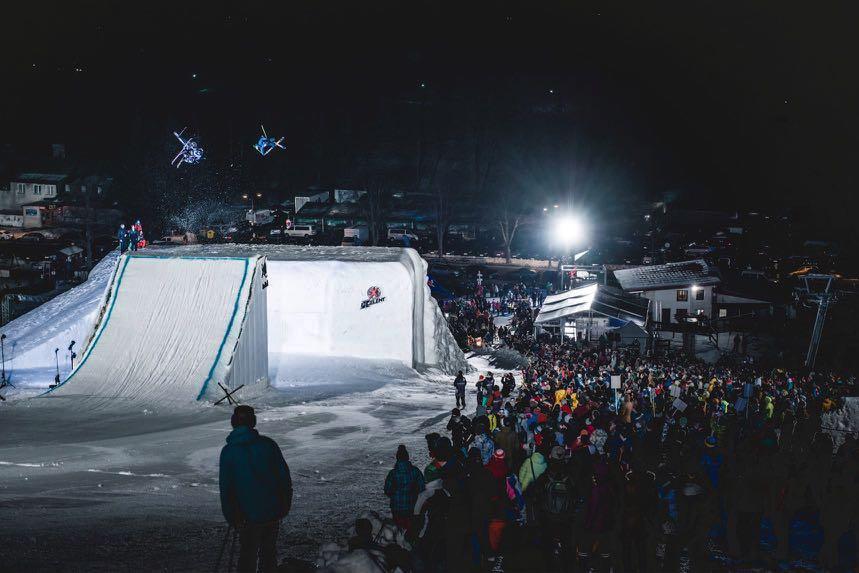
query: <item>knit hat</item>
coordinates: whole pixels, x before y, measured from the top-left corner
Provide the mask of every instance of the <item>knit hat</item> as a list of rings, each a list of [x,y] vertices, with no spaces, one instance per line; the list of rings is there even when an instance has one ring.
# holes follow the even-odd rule
[[[717,438],[714,436],[709,436],[709,437],[705,439],[704,443],[707,448],[711,448],[716,447],[717,443]]]
[[[495,458],[500,459],[504,459],[505,457],[505,453],[503,449],[496,449],[493,455]]]
[[[409,455],[405,445],[401,444],[398,447],[396,454],[396,459],[399,461],[409,461]]]

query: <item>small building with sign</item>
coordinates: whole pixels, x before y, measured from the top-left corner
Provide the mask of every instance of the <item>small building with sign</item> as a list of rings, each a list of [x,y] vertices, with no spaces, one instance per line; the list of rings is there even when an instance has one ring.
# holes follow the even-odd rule
[[[722,281],[718,269],[701,259],[687,261],[614,270],[614,276],[623,291],[650,300],[650,317],[652,321],[665,325],[681,322],[686,317],[702,316],[713,318],[713,289]]]

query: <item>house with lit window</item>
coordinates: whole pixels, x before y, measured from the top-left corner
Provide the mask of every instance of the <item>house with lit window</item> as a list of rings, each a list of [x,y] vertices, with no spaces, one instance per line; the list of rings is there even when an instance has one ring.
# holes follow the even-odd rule
[[[68,176],[67,174],[55,173],[21,173],[10,178],[9,182],[0,189],[0,209],[9,210],[19,208],[25,205],[47,200],[55,199],[62,191]]]
[[[684,317],[702,317],[713,318],[714,288],[722,282],[718,269],[701,259],[687,261],[631,268],[614,271],[614,276],[623,291],[641,296],[650,300],[650,318],[653,322],[666,325],[683,321]]]

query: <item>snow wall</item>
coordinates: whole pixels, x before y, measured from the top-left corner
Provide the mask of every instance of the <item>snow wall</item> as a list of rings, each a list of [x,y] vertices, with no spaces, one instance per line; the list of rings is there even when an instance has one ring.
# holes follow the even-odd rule
[[[169,317],[181,324],[187,308],[197,308],[202,316],[209,313],[204,297],[175,303],[168,284],[192,291],[215,288],[192,278],[203,271],[193,259],[253,260],[254,278],[250,282],[266,293],[242,298],[250,307],[241,315],[247,325],[241,336],[233,340],[235,360],[228,370],[236,374],[214,379],[235,386],[235,380],[259,379],[258,365],[252,374],[240,374],[245,354],[257,354],[248,364],[269,363],[268,377],[282,373],[289,378],[289,355],[337,356],[396,361],[419,370],[434,368],[450,374],[469,367],[425,281],[426,263],[413,249],[272,246],[268,245],[197,245],[151,249],[121,258],[117,252],[111,253],[93,269],[88,281],[8,324],[2,331],[6,334],[6,366],[18,388],[47,388],[55,376],[55,348],[59,348],[60,379],[66,380],[71,373],[68,343],[75,339],[79,365],[90,352],[90,343],[106,327],[104,318],[112,301],[121,299],[130,277],[152,271],[153,277],[140,276],[132,282],[149,281],[148,288],[166,298],[145,311],[138,304],[113,311],[119,316],[126,310],[137,317],[137,323],[128,322],[129,336],[137,337],[136,330],[145,327],[148,339],[169,339],[178,326],[164,321]],[[74,383],[62,387],[64,392],[103,394],[81,382],[86,372],[76,373]],[[165,277],[158,279],[157,259],[166,259]],[[165,315],[160,304],[179,304],[180,308]],[[142,354],[123,358],[138,360],[134,368],[141,368],[146,357]],[[226,283],[236,280],[233,271],[225,272],[231,262],[224,262]],[[121,374],[113,370],[98,375],[113,376]],[[122,276],[127,277],[118,282],[118,276],[129,259]],[[223,267],[212,261],[212,272]],[[150,355],[158,354],[150,341]],[[174,267],[188,264],[186,272]],[[369,291],[381,300],[371,301]],[[163,327],[167,335],[155,331]]]
[[[117,398],[165,403],[190,401],[224,396],[218,383],[230,388],[267,381],[268,371],[267,334],[267,312],[265,292],[264,261],[263,257],[241,258],[168,257],[134,254],[121,257],[96,333],[72,374],[59,386],[48,391],[47,396],[78,395],[101,398]]]
[[[448,329],[446,320],[429,292],[425,279],[426,264],[413,249],[402,249],[396,261],[304,260],[283,260],[271,253],[268,258],[269,294],[269,351],[274,355],[302,354],[395,360],[417,369],[436,368],[446,372],[454,372],[467,366],[463,355]]]
[[[192,245],[161,248],[156,251],[166,256],[205,256],[210,257],[265,256],[267,269],[268,343],[272,372],[288,372],[288,355],[344,356],[368,359],[394,360],[418,370],[433,368],[449,373],[468,369],[468,365],[426,283],[427,264],[414,249],[359,247],[302,247],[283,245]]]
[[[93,333],[110,288],[120,255],[117,250],[110,253],[95,266],[90,273],[87,281],[70,290],[65,292],[7,324],[1,331],[8,336],[5,347],[6,369],[17,388],[45,388],[53,382],[58,365],[61,379],[65,379],[71,372],[69,345],[75,340],[74,351],[81,355]],[[55,348],[60,351],[55,355]]]

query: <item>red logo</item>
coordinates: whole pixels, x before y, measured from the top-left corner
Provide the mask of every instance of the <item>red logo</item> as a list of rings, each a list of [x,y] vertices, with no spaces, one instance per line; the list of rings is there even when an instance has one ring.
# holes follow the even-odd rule
[[[362,301],[360,309],[363,309],[375,304],[385,301],[385,297],[382,296],[382,292],[380,288],[376,286],[371,286],[367,291],[367,300]]]

